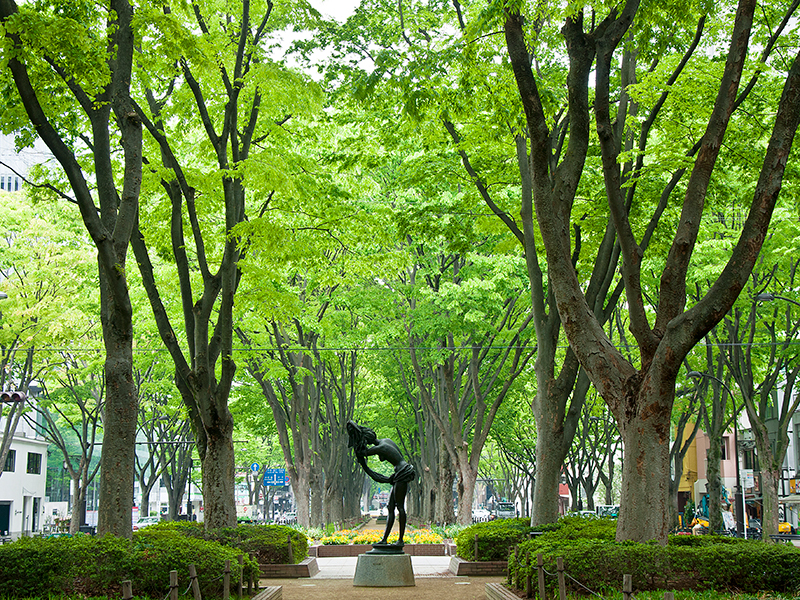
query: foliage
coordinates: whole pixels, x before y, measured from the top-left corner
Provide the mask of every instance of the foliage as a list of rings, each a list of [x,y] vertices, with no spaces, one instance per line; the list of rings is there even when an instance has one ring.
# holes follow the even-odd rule
[[[616,542],[603,533],[604,538],[586,537],[592,527],[580,531],[573,527],[564,527],[559,530],[519,544],[518,554],[509,556],[509,571],[517,587],[523,586],[527,574],[536,575],[536,555],[542,554],[545,571],[555,572],[557,559],[561,556],[571,586],[577,590],[586,588],[601,592],[619,588],[625,574],[632,575],[634,591],[669,589],[686,590],[738,590],[751,593],[766,590],[795,594],[800,588],[800,549],[787,545],[773,545],[733,538],[712,536],[671,536],[667,546],[651,543]],[[557,584],[552,580],[547,581],[552,588]],[[580,537],[569,537],[578,532]]]
[[[253,557],[261,564],[288,564],[288,540],[291,536],[294,563],[298,563],[306,558],[308,549],[308,538],[300,531],[292,527],[281,525],[259,525],[241,524],[237,526],[206,531],[201,523],[180,521],[160,522],[147,528],[142,532],[165,532],[180,536],[213,541],[238,550]]]
[[[98,537],[84,536],[49,538],[23,538],[11,544],[0,546],[0,597],[43,597],[68,593],[86,596],[108,596],[121,594],[120,581],[132,580],[134,594],[162,598],[169,588],[169,571],[178,570],[179,581],[188,582],[188,564],[195,564],[202,594],[219,596],[222,591],[221,576],[226,560],[230,560],[233,571],[232,578],[239,578],[238,551],[215,542],[186,537],[173,530],[151,528],[135,533],[133,541],[109,535]],[[245,557],[244,568],[245,578],[258,576],[258,565],[250,557]]]
[[[466,528],[457,535],[456,540],[458,556],[466,560],[491,561],[504,560],[508,557],[509,549],[527,538],[529,532],[533,531],[528,518],[518,518],[514,519],[505,519],[475,524]],[[476,535],[478,540],[478,558],[475,557],[475,541]]]

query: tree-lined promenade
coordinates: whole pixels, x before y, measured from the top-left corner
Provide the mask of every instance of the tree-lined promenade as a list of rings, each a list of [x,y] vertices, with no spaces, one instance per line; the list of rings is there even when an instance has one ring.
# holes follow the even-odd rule
[[[79,489],[100,473],[100,531],[129,537],[134,476],[145,490],[163,474],[177,511],[195,449],[208,528],[235,523],[234,486],[247,464],[286,466],[302,525],[341,522],[360,513],[360,499],[370,491],[346,444],[345,422],[358,419],[398,442],[418,473],[406,500],[410,516],[429,522],[470,522],[477,481],[492,481],[498,496],[518,496],[535,525],[559,517],[558,487],[565,467],[577,497],[620,486],[618,539],[665,542],[674,517],[684,430],[697,424],[720,437],[744,409],[754,429],[764,482],[764,537],[778,530],[777,485],[793,411],[797,304],[755,302],[759,294],[792,295],[796,265],[798,170],[794,142],[800,120],[800,76],[796,24],[798,2],[704,4],[691,2],[595,4],[363,2],[345,22],[327,21],[305,2],[213,2],[140,4],[117,0],[106,5],[0,0],[2,123],[23,145],[40,136],[58,163],[30,174],[24,194],[0,194],[5,241],[0,267],[6,274],[0,333],[6,387],[38,385],[38,408]],[[775,447],[762,424],[773,411],[782,419]],[[692,370],[732,384],[726,389],[686,375]],[[145,465],[134,450],[143,436],[153,442]],[[88,436],[102,436],[102,460],[91,457]],[[291,27],[305,32],[290,46],[283,42]],[[249,490],[257,500],[263,484],[255,476]]]

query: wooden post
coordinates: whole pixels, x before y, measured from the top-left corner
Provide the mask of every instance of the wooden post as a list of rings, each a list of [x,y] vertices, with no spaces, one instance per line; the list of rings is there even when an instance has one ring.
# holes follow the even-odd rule
[[[475,562],[479,561],[478,537],[478,534],[475,534],[474,539],[474,560]]]
[[[665,592],[664,595],[664,600],[674,600],[674,593],[672,592]]]
[[[253,592],[258,592],[260,585],[259,586],[260,568],[259,564],[259,570],[254,578],[251,575],[250,581],[248,585],[248,593],[250,593],[250,587],[252,584]],[[250,558],[257,562],[256,557],[251,553]]]
[[[170,581],[169,596],[170,600],[178,600],[178,575],[176,570],[171,570],[169,576],[170,574]]]
[[[292,545],[291,534],[288,534],[287,538],[288,550],[288,558],[289,564],[294,564],[293,548]]]
[[[132,580],[124,580],[121,582],[122,588],[122,596],[123,600],[132,600],[133,596],[132,591]]]
[[[231,564],[229,559],[225,561],[224,565],[223,580],[223,600],[229,600],[230,596],[230,584]]]
[[[525,588],[526,598],[532,598],[532,567],[529,550],[526,554],[526,581]]]
[[[521,587],[520,572],[519,545],[514,545],[514,556],[515,560],[514,563],[515,567],[514,578],[515,588],[519,589]]]
[[[196,568],[194,564],[189,564],[188,567],[193,595],[195,600],[202,600],[202,598],[198,578]]]
[[[559,588],[559,600],[566,600],[566,594],[565,575],[564,570],[563,557],[558,557],[557,560],[558,584]]]
[[[538,587],[539,591],[539,600],[546,600],[545,577],[544,569],[543,564],[543,556],[540,552],[537,555]]]
[[[237,594],[240,599],[243,595],[244,579],[244,571],[243,567],[244,563],[243,559],[243,555],[239,554],[237,558],[238,558],[239,570],[239,577],[237,589]]]
[[[632,575],[628,574],[623,574],[623,600],[632,600]]]

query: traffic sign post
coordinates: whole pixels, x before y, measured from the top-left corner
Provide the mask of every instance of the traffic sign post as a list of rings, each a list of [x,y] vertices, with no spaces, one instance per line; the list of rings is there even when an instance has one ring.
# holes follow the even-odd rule
[[[286,476],[285,469],[279,469],[276,468],[272,469],[266,469],[263,479],[263,486],[275,486],[282,487],[286,485]]]

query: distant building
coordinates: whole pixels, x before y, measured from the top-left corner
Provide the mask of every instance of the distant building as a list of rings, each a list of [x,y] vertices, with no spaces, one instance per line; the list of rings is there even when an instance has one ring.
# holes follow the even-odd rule
[[[17,153],[14,136],[0,134],[0,192],[17,192],[22,189],[23,181],[34,165],[43,163],[52,159],[52,155],[41,141],[37,141],[33,148],[27,148]]]
[[[38,435],[28,424],[21,420],[13,437],[10,450],[6,460],[4,472],[0,476],[0,536],[15,538],[41,531],[45,521],[45,493],[47,469],[47,456],[48,442]],[[0,422],[0,427],[4,426],[4,417]]]

